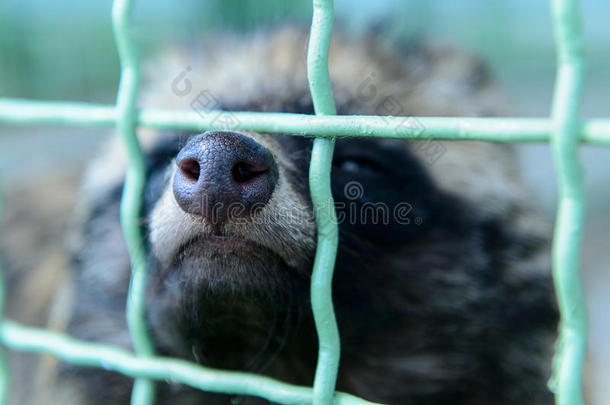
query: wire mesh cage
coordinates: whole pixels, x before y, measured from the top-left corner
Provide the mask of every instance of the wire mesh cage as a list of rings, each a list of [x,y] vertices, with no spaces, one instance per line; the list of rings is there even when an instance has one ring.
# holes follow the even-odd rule
[[[65,361],[84,366],[105,368],[133,377],[132,404],[144,405],[155,402],[155,380],[169,380],[212,392],[259,396],[273,402],[289,404],[365,404],[371,402],[343,393],[335,392],[340,353],[340,339],[332,304],[331,285],[338,240],[338,230],[330,190],[330,174],[335,138],[340,137],[378,137],[418,139],[420,131],[395,129],[405,122],[402,117],[389,117],[381,121],[372,116],[337,116],[328,72],[328,56],[333,20],[333,0],[314,0],[307,63],[308,78],[316,115],[240,112],[233,113],[237,120],[235,129],[314,136],[309,175],[310,188],[317,224],[317,246],[311,282],[311,301],[319,342],[319,352],[313,388],[291,385],[256,374],[211,369],[182,360],[157,356],[145,323],[146,254],[139,222],[145,178],[145,162],[136,133],[138,126],[165,129],[197,130],[210,127],[218,112],[204,112],[136,109],[136,101],[140,76],[136,45],[132,37],[131,0],[114,0],[112,20],[121,66],[121,78],[116,105],[0,99],[0,122],[14,124],[45,124],[115,126],[122,137],[129,162],[121,205],[121,222],[131,258],[132,272],[127,308],[128,327],[134,344],[135,353],[106,345],[78,341],[68,336],[41,329],[29,328],[4,318],[0,326],[0,339],[8,349],[50,353]],[[426,139],[471,140],[502,142],[546,142],[551,144],[559,180],[559,200],[553,250],[553,275],[561,316],[560,331],[554,363],[554,376],[550,384],[559,405],[583,405],[582,373],[586,355],[587,317],[579,267],[581,242],[585,208],[582,172],[578,149],[581,142],[610,146],[610,119],[579,120],[579,112],[585,57],[578,0],[551,0],[557,51],[557,77],[551,117],[534,119],[514,118],[460,118],[422,117],[418,119],[426,129]],[[0,398],[6,402],[10,373],[3,359],[0,369]],[[5,299],[2,279],[0,309]]]

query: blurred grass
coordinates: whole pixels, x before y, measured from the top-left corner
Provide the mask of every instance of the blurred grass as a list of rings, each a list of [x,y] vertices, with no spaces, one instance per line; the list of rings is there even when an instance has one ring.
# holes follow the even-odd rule
[[[101,102],[113,102],[118,81],[119,67],[110,24],[111,0],[84,2],[77,0],[61,0],[50,2],[39,0],[5,0],[0,3],[0,97],[21,97],[58,100],[62,99]],[[405,40],[424,37],[431,37],[458,43],[485,57],[498,76],[517,85],[525,80],[532,87],[539,82],[542,89],[547,90],[548,79],[554,75],[554,51],[547,3],[516,0],[509,2],[492,2],[481,0],[463,0],[459,2],[446,2],[439,0],[382,0],[375,2],[360,0],[336,0],[337,18],[341,25],[357,30],[374,24],[381,25],[388,35]],[[168,43],[187,43],[203,36],[210,30],[246,30],[279,22],[301,22],[307,25],[311,14],[310,0],[183,0],[179,5],[166,1],[150,0],[136,3],[135,30],[144,57]],[[605,0],[589,0],[583,3],[586,25],[590,76],[605,75],[610,69],[610,54],[606,51],[610,30],[603,18],[610,10]]]
[[[83,15],[67,20],[61,14],[55,15],[28,13],[17,9],[10,13],[3,7],[0,12],[0,96],[37,98],[57,100],[62,99],[89,100],[101,97],[105,99],[115,92],[118,81],[118,59],[114,46],[109,18],[104,19],[94,15]]]
[[[0,97],[20,97],[55,100],[81,100],[103,102],[113,102],[118,82],[119,68],[110,21],[111,1],[79,3],[71,0],[45,3],[37,0],[9,1],[0,2]],[[194,2],[177,7],[152,1],[152,6],[143,2],[137,3],[135,36],[139,40],[141,52],[146,56],[168,43],[186,43],[202,36],[209,30],[245,30],[279,21],[303,21],[309,17],[309,1],[295,0],[288,2],[281,0],[224,0],[220,1]]]

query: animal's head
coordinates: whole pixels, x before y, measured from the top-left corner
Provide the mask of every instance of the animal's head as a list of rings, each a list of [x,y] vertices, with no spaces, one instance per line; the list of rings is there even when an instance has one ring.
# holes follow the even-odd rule
[[[424,338],[452,353],[464,351],[451,337],[458,333],[471,337],[517,324],[524,329],[553,318],[544,255],[536,255],[544,245],[539,224],[528,208],[526,189],[519,182],[510,146],[471,142],[441,142],[428,139],[425,127],[413,118],[405,117],[405,125],[419,132],[419,140],[337,138],[332,165],[331,182],[339,229],[339,247],[333,287],[338,318],[344,340],[368,344],[415,345]],[[176,355],[175,344],[181,341],[180,355],[190,357],[193,344],[208,334],[227,336],[242,328],[248,340],[264,344],[279,312],[297,307],[308,311],[309,281],[316,245],[316,224],[308,183],[312,138],[285,134],[266,134],[219,128],[191,134],[139,131],[149,165],[143,217],[150,265],[149,314],[153,331],[159,343]],[[470,57],[447,47],[412,49],[399,56],[365,41],[348,42],[338,39],[331,47],[331,72],[339,113],[378,115],[482,115],[493,111],[498,102],[479,65]],[[205,46],[204,61],[180,54],[166,55],[162,63],[153,65],[154,84],[147,92],[145,105],[168,107],[313,113],[304,70],[304,41],[290,30],[247,42],[227,41]],[[119,192],[124,169],[116,148],[91,167],[88,183],[97,206],[108,200],[101,196]],[[83,279],[126,286],[128,259],[117,259],[124,268],[122,279],[109,279],[92,258]],[[261,323],[261,336],[252,336],[252,323]],[[109,243],[120,258],[126,258],[124,248]],[[531,297],[526,300],[511,298],[515,291]],[[81,251],[81,257],[97,257],[95,252]],[[397,330],[377,337],[389,325]],[[498,304],[512,310],[497,312]],[[118,223],[111,231],[119,235]]]

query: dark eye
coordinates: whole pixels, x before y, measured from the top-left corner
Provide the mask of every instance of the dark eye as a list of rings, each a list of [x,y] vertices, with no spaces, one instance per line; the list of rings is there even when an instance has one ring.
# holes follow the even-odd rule
[[[383,169],[382,165],[378,162],[368,157],[358,156],[347,156],[336,159],[333,163],[334,169],[347,173],[354,173],[352,174],[361,173],[377,173],[382,171]]]

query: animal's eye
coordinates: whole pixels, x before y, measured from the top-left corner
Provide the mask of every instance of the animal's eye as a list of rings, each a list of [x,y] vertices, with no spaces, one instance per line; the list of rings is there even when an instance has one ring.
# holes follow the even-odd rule
[[[333,163],[333,165],[336,169],[346,173],[373,173],[382,171],[383,167],[380,163],[368,157],[360,156],[350,156],[348,157],[343,157],[336,159]]]

